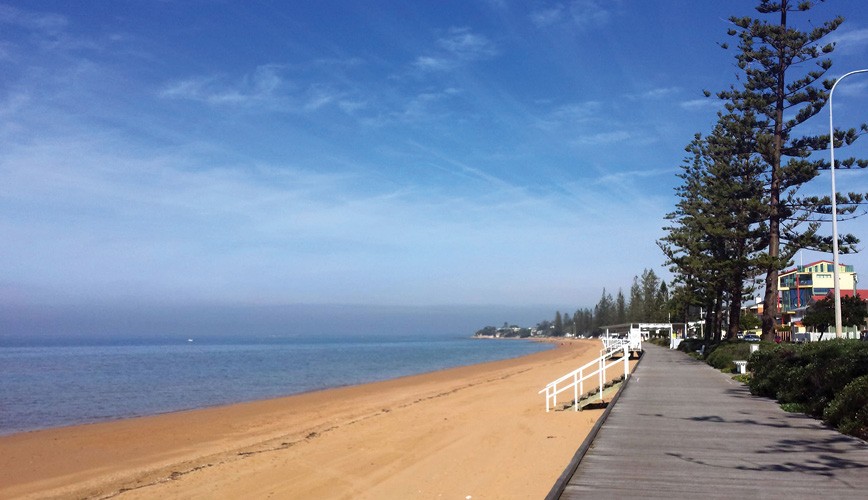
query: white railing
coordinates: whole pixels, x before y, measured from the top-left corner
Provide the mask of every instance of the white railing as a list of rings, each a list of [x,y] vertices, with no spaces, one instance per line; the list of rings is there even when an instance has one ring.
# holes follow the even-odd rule
[[[626,346],[630,346],[631,343],[629,339],[624,338],[612,337],[608,338],[602,337],[601,338],[604,348],[601,352],[601,356],[604,353],[612,353],[617,352],[621,350]]]
[[[549,412],[551,408],[556,407],[558,394],[572,389],[573,394],[574,408],[577,412],[579,408],[580,395],[584,397],[584,381],[598,374],[599,397],[602,402],[603,388],[607,382],[606,371],[622,361],[624,366],[624,381],[629,377],[629,342],[614,350],[604,349],[604,353],[596,359],[548,384],[544,389],[540,390],[539,394],[546,393],[546,412]],[[622,352],[621,359],[610,360],[616,352]]]

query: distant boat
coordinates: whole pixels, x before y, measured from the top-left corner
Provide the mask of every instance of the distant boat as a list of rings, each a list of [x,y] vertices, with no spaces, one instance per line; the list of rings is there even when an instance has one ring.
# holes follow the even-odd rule
[[[195,341],[191,338],[188,338],[187,341],[188,342],[192,342]]]

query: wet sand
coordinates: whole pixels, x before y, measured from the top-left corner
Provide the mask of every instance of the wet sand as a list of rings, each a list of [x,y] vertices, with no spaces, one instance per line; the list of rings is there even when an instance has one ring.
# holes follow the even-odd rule
[[[597,357],[601,346],[598,340],[559,341],[558,348],[510,360],[475,365],[402,378],[263,401],[103,423],[46,430],[0,437],[0,498],[91,497],[150,498],[492,498],[542,498],[548,492],[603,410],[545,412],[544,397],[538,393],[547,383]],[[613,369],[612,378],[619,376],[619,369]]]

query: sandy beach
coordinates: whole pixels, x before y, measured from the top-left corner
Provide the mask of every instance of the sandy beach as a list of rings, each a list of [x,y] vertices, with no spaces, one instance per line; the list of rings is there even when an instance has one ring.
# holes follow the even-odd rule
[[[601,346],[598,340],[560,341],[556,349],[514,359],[440,371],[392,380],[262,401],[97,424],[52,429],[0,437],[0,498],[88,497],[153,498],[537,498],[545,496],[603,410],[545,412],[543,396],[537,393],[545,384],[596,357]]]

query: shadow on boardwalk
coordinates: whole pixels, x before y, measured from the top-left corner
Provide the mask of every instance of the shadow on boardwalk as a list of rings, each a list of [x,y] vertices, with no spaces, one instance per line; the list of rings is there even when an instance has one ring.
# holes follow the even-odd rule
[[[868,496],[868,443],[841,434],[806,416],[784,412],[774,401],[751,396],[746,387],[714,369],[683,354],[655,346],[648,346],[646,354],[575,471],[560,493],[561,498],[705,498],[860,498]]]

